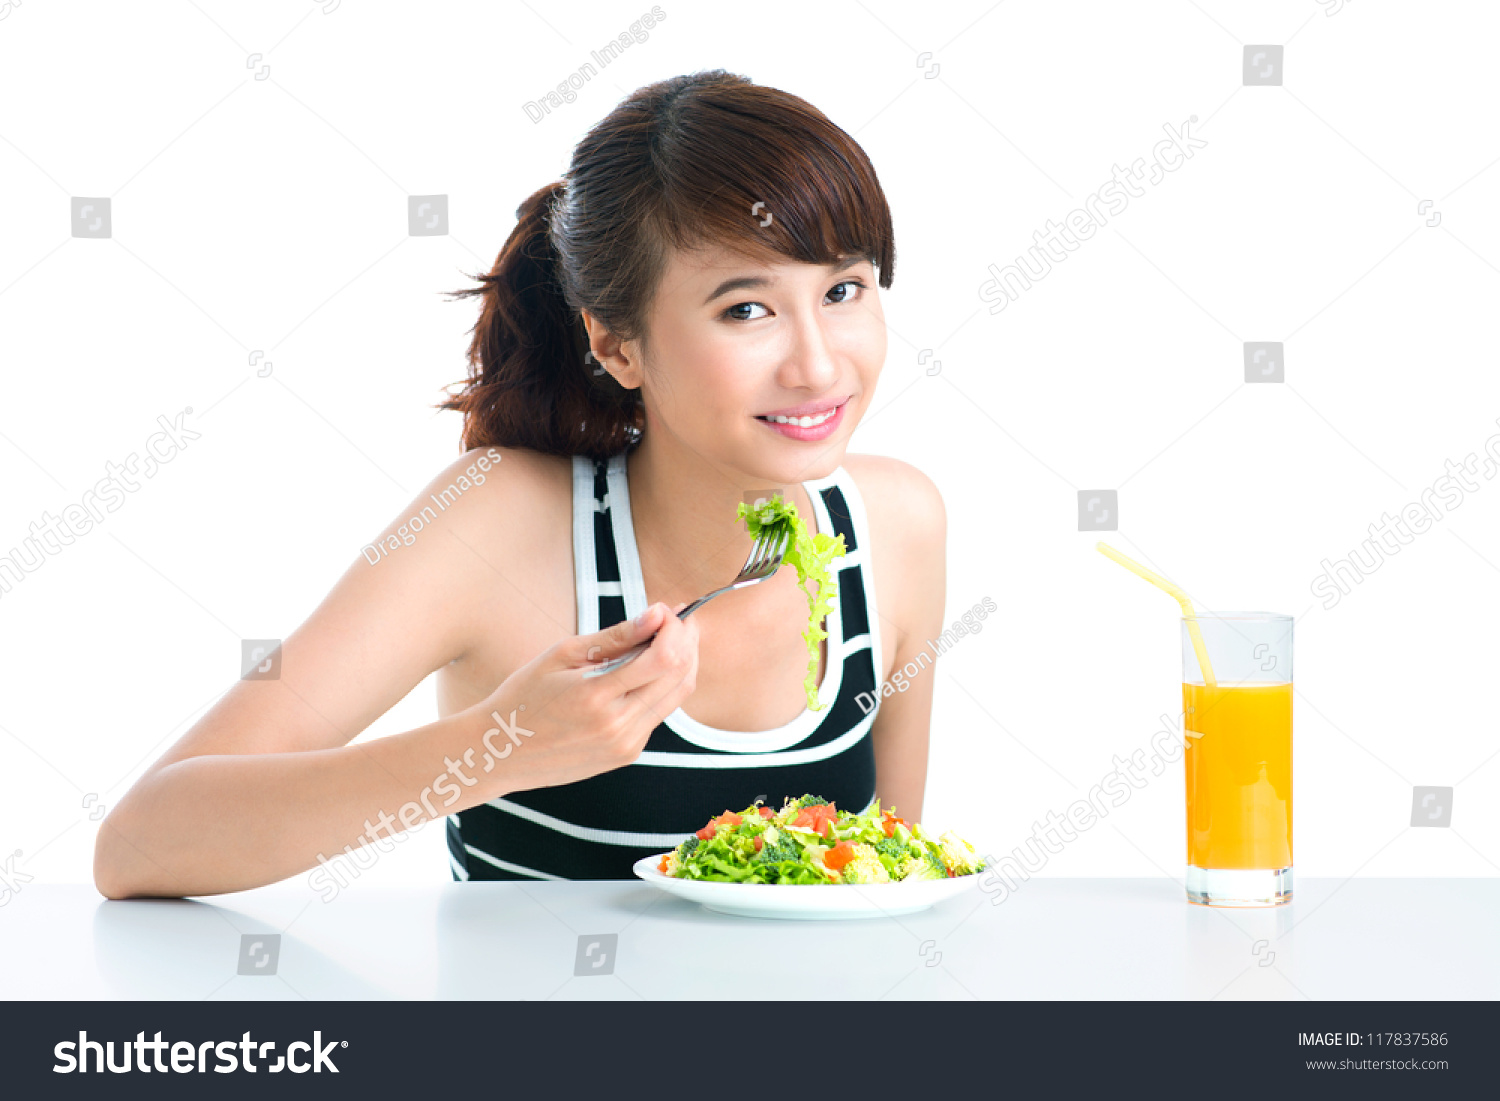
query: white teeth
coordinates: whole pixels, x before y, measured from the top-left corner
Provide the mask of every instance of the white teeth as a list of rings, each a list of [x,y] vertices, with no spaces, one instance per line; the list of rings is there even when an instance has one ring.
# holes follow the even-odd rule
[[[779,424],[792,424],[802,427],[812,427],[820,424],[827,420],[837,411],[836,407],[821,414],[813,416],[788,417],[779,415],[763,418],[769,421]]]

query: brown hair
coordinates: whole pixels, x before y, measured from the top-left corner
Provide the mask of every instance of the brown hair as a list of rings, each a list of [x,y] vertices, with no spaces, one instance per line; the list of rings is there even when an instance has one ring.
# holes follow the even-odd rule
[[[895,255],[890,211],[873,167],[859,144],[815,108],[796,96],[717,69],[668,79],[637,89],[578,142],[564,178],[536,191],[517,208],[518,221],[481,285],[450,293],[452,297],[483,296],[468,355],[468,381],[437,408],[463,412],[463,448],[497,445],[527,448],[550,454],[608,457],[638,442],[645,422],[639,389],[624,389],[591,359],[580,309],[587,309],[621,340],[644,339],[647,310],[672,246],[687,250],[717,243],[763,261],[779,258],[824,265],[849,256],[865,257],[877,268],[881,287],[891,286]]]

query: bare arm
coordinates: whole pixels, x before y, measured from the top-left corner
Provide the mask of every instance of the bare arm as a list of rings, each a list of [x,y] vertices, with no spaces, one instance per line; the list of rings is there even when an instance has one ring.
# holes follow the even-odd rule
[[[95,852],[95,882],[106,897],[206,895],[248,889],[286,878],[315,866],[319,855],[330,857],[435,817],[455,813],[505,793],[508,769],[486,779],[462,767],[457,770],[476,782],[465,787],[445,768],[445,760],[461,763],[494,724],[486,716],[466,711],[417,729],[365,743],[325,749],[253,753],[227,752],[191,756],[144,775],[102,824]]]
[[[561,641],[511,676],[481,703],[415,730],[354,745],[350,741],[434,670],[463,655],[478,630],[505,631],[505,623],[475,623],[468,601],[494,565],[483,562],[464,545],[485,545],[485,518],[523,516],[537,483],[526,475],[525,458],[506,451],[504,463],[424,530],[420,538],[375,564],[358,559],[309,618],[283,643],[280,679],[237,682],[124,796],[102,823],[95,849],[94,882],[106,897],[201,895],[248,889],[315,867],[318,859],[519,789],[564,782],[628,763],[640,754],[658,712],[669,712],[692,691],[696,673],[696,627],[658,611],[644,628],[621,623],[597,658],[626,647],[661,623],[657,640],[639,660],[608,676],[583,680],[583,645],[609,632]],[[475,461],[473,451],[432,483],[438,488]],[[505,737],[517,725],[546,733],[534,743],[530,734]],[[424,495],[398,522],[419,510]]]

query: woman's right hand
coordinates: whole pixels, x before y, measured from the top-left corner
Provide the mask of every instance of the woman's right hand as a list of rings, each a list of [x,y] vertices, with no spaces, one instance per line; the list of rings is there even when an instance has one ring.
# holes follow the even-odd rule
[[[477,709],[493,724],[485,736],[485,752],[504,759],[494,775],[506,790],[519,790],[570,783],[632,763],[640,756],[654,728],[695,690],[699,635],[696,621],[676,618],[685,603],[671,609],[658,601],[634,620],[625,620],[599,632],[561,640],[509,676]],[[639,657],[607,674],[587,678],[583,674],[601,662],[620,655],[646,639],[651,644]]]

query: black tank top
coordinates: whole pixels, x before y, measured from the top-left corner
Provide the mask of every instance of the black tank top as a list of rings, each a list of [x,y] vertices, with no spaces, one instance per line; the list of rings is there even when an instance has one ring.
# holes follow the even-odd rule
[[[739,810],[759,798],[778,809],[785,798],[815,793],[847,810],[865,810],[875,798],[875,759],[869,731],[879,709],[876,670],[879,642],[866,513],[852,478],[840,467],[826,478],[802,483],[814,507],[816,531],[843,534],[847,554],[832,561],[838,592],[825,622],[827,659],[818,697],[824,709],[803,712],[785,726],[756,732],[726,731],[699,723],[679,708],[655,728],[636,762],[572,783],[515,792],[447,817],[447,839],[455,880],[630,879],[637,859],[671,849],[724,810]],[[577,634],[589,634],[642,612],[647,605],[628,498],[624,452],[606,461],[573,457],[573,548],[578,609]],[[876,703],[866,715],[857,698],[862,692]]]

